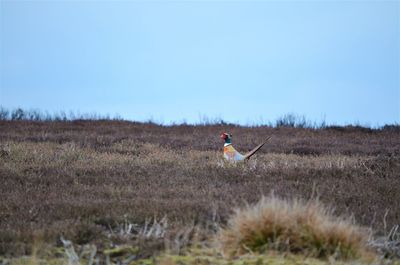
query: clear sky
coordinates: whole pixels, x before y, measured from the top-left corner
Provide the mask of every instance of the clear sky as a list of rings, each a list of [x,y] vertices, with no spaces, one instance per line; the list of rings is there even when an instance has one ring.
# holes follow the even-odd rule
[[[89,1],[36,1],[0,0],[0,105],[9,108],[19,107],[55,111],[72,111],[118,114],[127,119],[145,120],[151,117],[160,122],[181,121],[198,122],[200,115],[222,118],[230,122],[248,123],[262,121],[272,121],[284,114],[292,112],[316,121],[325,118],[327,122],[340,124],[357,122],[373,126],[400,121],[400,1]]]

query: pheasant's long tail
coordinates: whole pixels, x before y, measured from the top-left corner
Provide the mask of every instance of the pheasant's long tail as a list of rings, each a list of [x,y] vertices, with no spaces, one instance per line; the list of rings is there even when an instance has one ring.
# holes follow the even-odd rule
[[[269,137],[262,143],[257,146],[252,150],[243,156],[245,158],[243,159],[248,159],[253,155],[260,149],[262,148],[260,147],[263,147],[267,141],[271,138],[271,136]]]

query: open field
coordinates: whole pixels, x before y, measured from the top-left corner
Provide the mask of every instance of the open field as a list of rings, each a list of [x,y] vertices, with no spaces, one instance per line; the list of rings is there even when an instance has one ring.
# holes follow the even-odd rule
[[[385,234],[393,226],[400,223],[400,131],[398,126],[377,130],[354,127],[339,127],[316,129],[256,127],[252,128],[227,125],[190,126],[186,125],[166,127],[148,123],[144,124],[119,121],[80,121],[58,122],[0,121],[0,256],[17,256],[30,254],[39,237],[42,244],[60,245],[59,238],[60,234],[77,244],[93,243],[104,249],[104,238],[126,220],[132,223],[143,225],[146,219],[167,217],[170,231],[177,231],[181,228],[195,224],[206,228],[212,222],[224,225],[235,207],[258,201],[262,195],[275,194],[286,198],[297,197],[307,199],[318,196],[321,202],[334,208],[337,215],[354,216],[355,222],[367,227],[372,227],[376,234]],[[268,136],[274,136],[248,164],[228,165],[222,160],[222,143],[218,135],[225,131],[232,133],[234,146],[240,151],[250,150]],[[164,248],[158,244],[150,249]]]

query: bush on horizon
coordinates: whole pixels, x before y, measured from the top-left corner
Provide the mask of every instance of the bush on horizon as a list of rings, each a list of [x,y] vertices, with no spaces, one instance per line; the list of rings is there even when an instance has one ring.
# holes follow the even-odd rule
[[[293,128],[316,129],[330,129],[340,131],[346,131],[359,130],[363,131],[374,130],[381,130],[400,131],[400,123],[388,124],[378,127],[373,127],[356,123],[343,125],[327,124],[325,120],[318,122],[309,120],[303,115],[299,115],[292,113],[288,113],[276,119],[275,123],[262,121],[258,123],[254,122],[243,125],[227,122],[222,117],[211,118],[204,115],[199,115],[199,122],[195,123],[188,123],[185,119],[181,122],[173,122],[168,125],[172,126],[189,125],[198,126],[221,125],[227,125],[247,127],[262,127],[264,126],[274,128]],[[118,113],[111,117],[109,114],[103,115],[95,113],[83,113],[70,111],[69,113],[63,111],[51,113],[47,111],[44,112],[37,109],[24,109],[20,107],[10,110],[0,105],[0,121],[41,121],[46,122],[57,121],[55,122],[83,120],[92,121],[106,121],[110,120],[117,121],[139,122],[137,121],[124,119]],[[150,117],[147,121],[141,122],[144,123],[159,125],[167,125]]]

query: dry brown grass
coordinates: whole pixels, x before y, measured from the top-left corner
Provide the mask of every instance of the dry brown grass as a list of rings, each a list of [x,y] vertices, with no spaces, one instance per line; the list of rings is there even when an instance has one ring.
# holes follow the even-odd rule
[[[331,256],[338,258],[357,258],[365,256],[368,234],[359,227],[353,224],[350,218],[339,218],[334,216],[331,211],[316,200],[305,202],[298,200],[285,200],[272,196],[264,197],[255,205],[236,210],[234,216],[230,219],[226,228],[221,231],[218,239],[224,253],[230,257],[240,255],[251,252],[261,253],[272,250],[300,253],[319,258],[327,258]]]
[[[107,242],[106,234],[126,218],[132,223],[143,224],[147,218],[167,216],[170,223],[170,231],[176,231],[193,222],[197,225],[206,226],[217,212],[217,221],[224,224],[230,215],[233,207],[241,206],[245,202],[254,203],[273,189],[278,196],[309,198],[314,188],[324,204],[334,206],[338,214],[345,215],[353,214],[356,222],[384,233],[385,229],[383,216],[388,212],[385,219],[386,227],[390,228],[400,220],[400,209],[393,203],[400,200],[398,189],[400,185],[400,135],[398,131],[361,131],[353,129],[332,129],[320,130],[285,128],[249,128],[233,126],[182,126],[164,127],[154,125],[112,121],[38,122],[0,122],[0,255],[22,255],[31,253],[34,231],[43,231],[43,240],[49,244],[57,245],[60,234],[78,244],[94,243],[101,250]],[[248,151],[268,135],[274,136],[270,142],[246,164],[228,165],[222,161],[222,145],[218,135],[223,131],[233,132],[235,146],[239,150]]]

